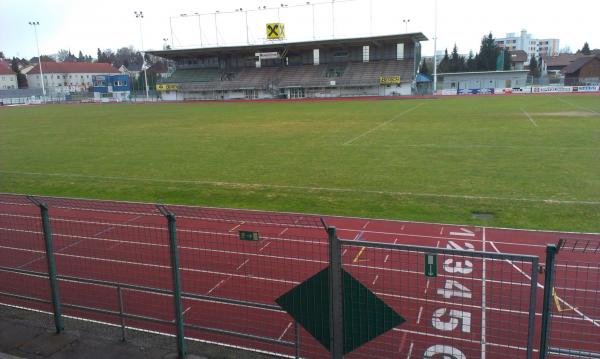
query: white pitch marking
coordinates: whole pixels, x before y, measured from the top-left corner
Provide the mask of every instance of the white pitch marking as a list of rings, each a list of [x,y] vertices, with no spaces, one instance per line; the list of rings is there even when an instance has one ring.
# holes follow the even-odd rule
[[[236,270],[238,270],[238,271],[245,265],[250,261],[250,259],[246,259],[248,260],[245,260],[242,264],[238,266]]]
[[[530,114],[523,109],[520,110],[523,112],[523,113],[528,119],[535,127],[538,127],[538,125],[535,121]]]
[[[372,285],[376,285],[375,284],[379,278],[379,275],[376,275],[372,283]]]
[[[420,323],[422,316],[422,315],[424,308],[422,305],[419,310],[418,316],[417,319],[416,324],[420,324]]]
[[[283,332],[279,337],[278,340],[281,340],[285,335],[292,325],[294,323],[290,322]]]
[[[384,126],[388,125],[390,123],[411,112],[417,109],[423,105],[424,104],[420,104],[416,106],[397,114],[389,120],[382,123],[361,134],[358,136],[344,143],[343,145],[346,146],[351,144],[357,140]]]
[[[219,182],[196,180],[178,180],[126,177],[91,176],[85,175],[66,173],[47,173],[4,171],[0,170],[0,173],[35,176],[47,176],[62,177],[87,178],[105,180],[116,180],[146,182],[186,184],[205,184],[219,186],[240,187],[273,188],[320,191],[352,193],[358,193],[379,194],[399,196],[429,197],[436,198],[453,198],[473,200],[488,200],[513,201],[539,203],[570,204],[599,205],[600,201],[586,201],[574,200],[552,199],[503,197],[473,195],[455,194],[424,193],[408,192],[401,192],[344,188],[315,187],[269,184],[242,183],[226,182]],[[106,212],[125,213],[132,214],[132,212],[114,211],[102,211]],[[68,208],[73,209],[90,210],[85,208]],[[191,218],[198,219],[196,216]],[[294,222],[299,222],[299,219]]]
[[[583,110],[599,115],[600,113],[591,109],[577,105],[564,99],[559,97],[558,100],[564,103],[579,109]]]

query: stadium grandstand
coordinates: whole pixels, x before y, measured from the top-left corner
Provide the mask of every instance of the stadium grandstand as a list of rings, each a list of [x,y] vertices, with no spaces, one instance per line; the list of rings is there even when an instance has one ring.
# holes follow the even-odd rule
[[[153,51],[148,53],[172,61],[175,65],[175,71],[170,77],[161,79],[156,86],[164,100],[217,100],[250,99],[342,97],[363,96],[393,96],[410,95],[414,92],[415,80],[421,57],[421,42],[428,39],[421,33],[287,43],[278,42],[256,45]]]

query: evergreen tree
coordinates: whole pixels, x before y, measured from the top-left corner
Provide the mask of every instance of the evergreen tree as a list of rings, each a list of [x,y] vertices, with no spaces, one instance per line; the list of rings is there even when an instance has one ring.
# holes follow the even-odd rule
[[[492,33],[488,34],[490,35],[484,37],[482,40],[478,57],[478,71],[495,71],[496,69],[497,59],[500,53],[500,49],[495,43]]]
[[[512,69],[512,59],[511,55],[509,51],[504,50],[503,52],[504,54],[504,66],[503,70],[506,71],[508,71]]]
[[[3,52],[1,50],[0,52],[0,59],[5,59],[5,56]]]
[[[422,62],[421,67],[419,72],[422,74],[426,75],[430,77],[431,77],[432,72],[429,68],[427,64],[427,60],[426,62],[425,58]]]
[[[530,76],[534,79],[539,79],[540,77],[540,68],[537,60],[534,55],[533,57],[532,55],[529,66],[529,76]]]
[[[445,54],[443,58],[438,66],[438,73],[445,73],[450,72],[450,60],[447,49],[445,50]]]
[[[97,62],[105,62],[104,60],[102,51],[101,51],[99,47],[97,50]]]
[[[463,57],[459,55],[457,46],[455,43],[449,62],[449,72],[460,72],[465,71],[466,67],[465,61],[464,57]]]
[[[583,47],[580,51],[583,55],[591,55],[591,51],[588,42],[585,42],[584,46]]]
[[[475,57],[474,56],[472,51],[470,51],[468,59],[466,61],[466,70],[469,72],[474,72],[478,70],[477,65],[477,61],[479,60]]]
[[[85,58],[81,50],[80,49],[79,54],[77,60],[79,62],[85,62]]]

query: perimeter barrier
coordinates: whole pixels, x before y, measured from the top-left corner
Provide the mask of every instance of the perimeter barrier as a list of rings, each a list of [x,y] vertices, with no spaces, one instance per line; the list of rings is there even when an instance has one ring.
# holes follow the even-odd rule
[[[532,358],[534,350],[536,295],[539,266],[536,256],[480,252],[466,244],[435,247],[340,239],[337,231],[318,216],[209,208],[0,194],[0,305],[52,313],[55,331],[63,331],[65,317],[102,323],[120,329],[120,340],[126,340],[129,331],[145,331],[172,336],[179,357],[186,357],[186,341],[196,340],[288,357],[325,358],[437,357],[462,358]],[[562,287],[556,286],[557,290],[562,299]]]
[[[561,238],[557,244],[548,245],[546,252],[546,269],[545,279],[540,358],[548,358],[557,356],[571,358],[600,358],[600,240],[588,238]]]

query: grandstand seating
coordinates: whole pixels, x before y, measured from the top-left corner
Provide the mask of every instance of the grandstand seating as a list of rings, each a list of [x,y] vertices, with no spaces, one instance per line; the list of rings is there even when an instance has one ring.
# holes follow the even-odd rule
[[[337,86],[353,87],[378,85],[380,76],[400,76],[402,80],[406,81],[413,78],[413,61],[386,60],[366,63],[361,62],[331,65],[307,65],[282,67],[245,68],[223,71],[216,69],[179,69],[169,78],[163,81],[180,84],[180,89],[190,91],[229,90],[287,88],[295,87],[312,88],[329,87],[331,81],[335,81]]]

